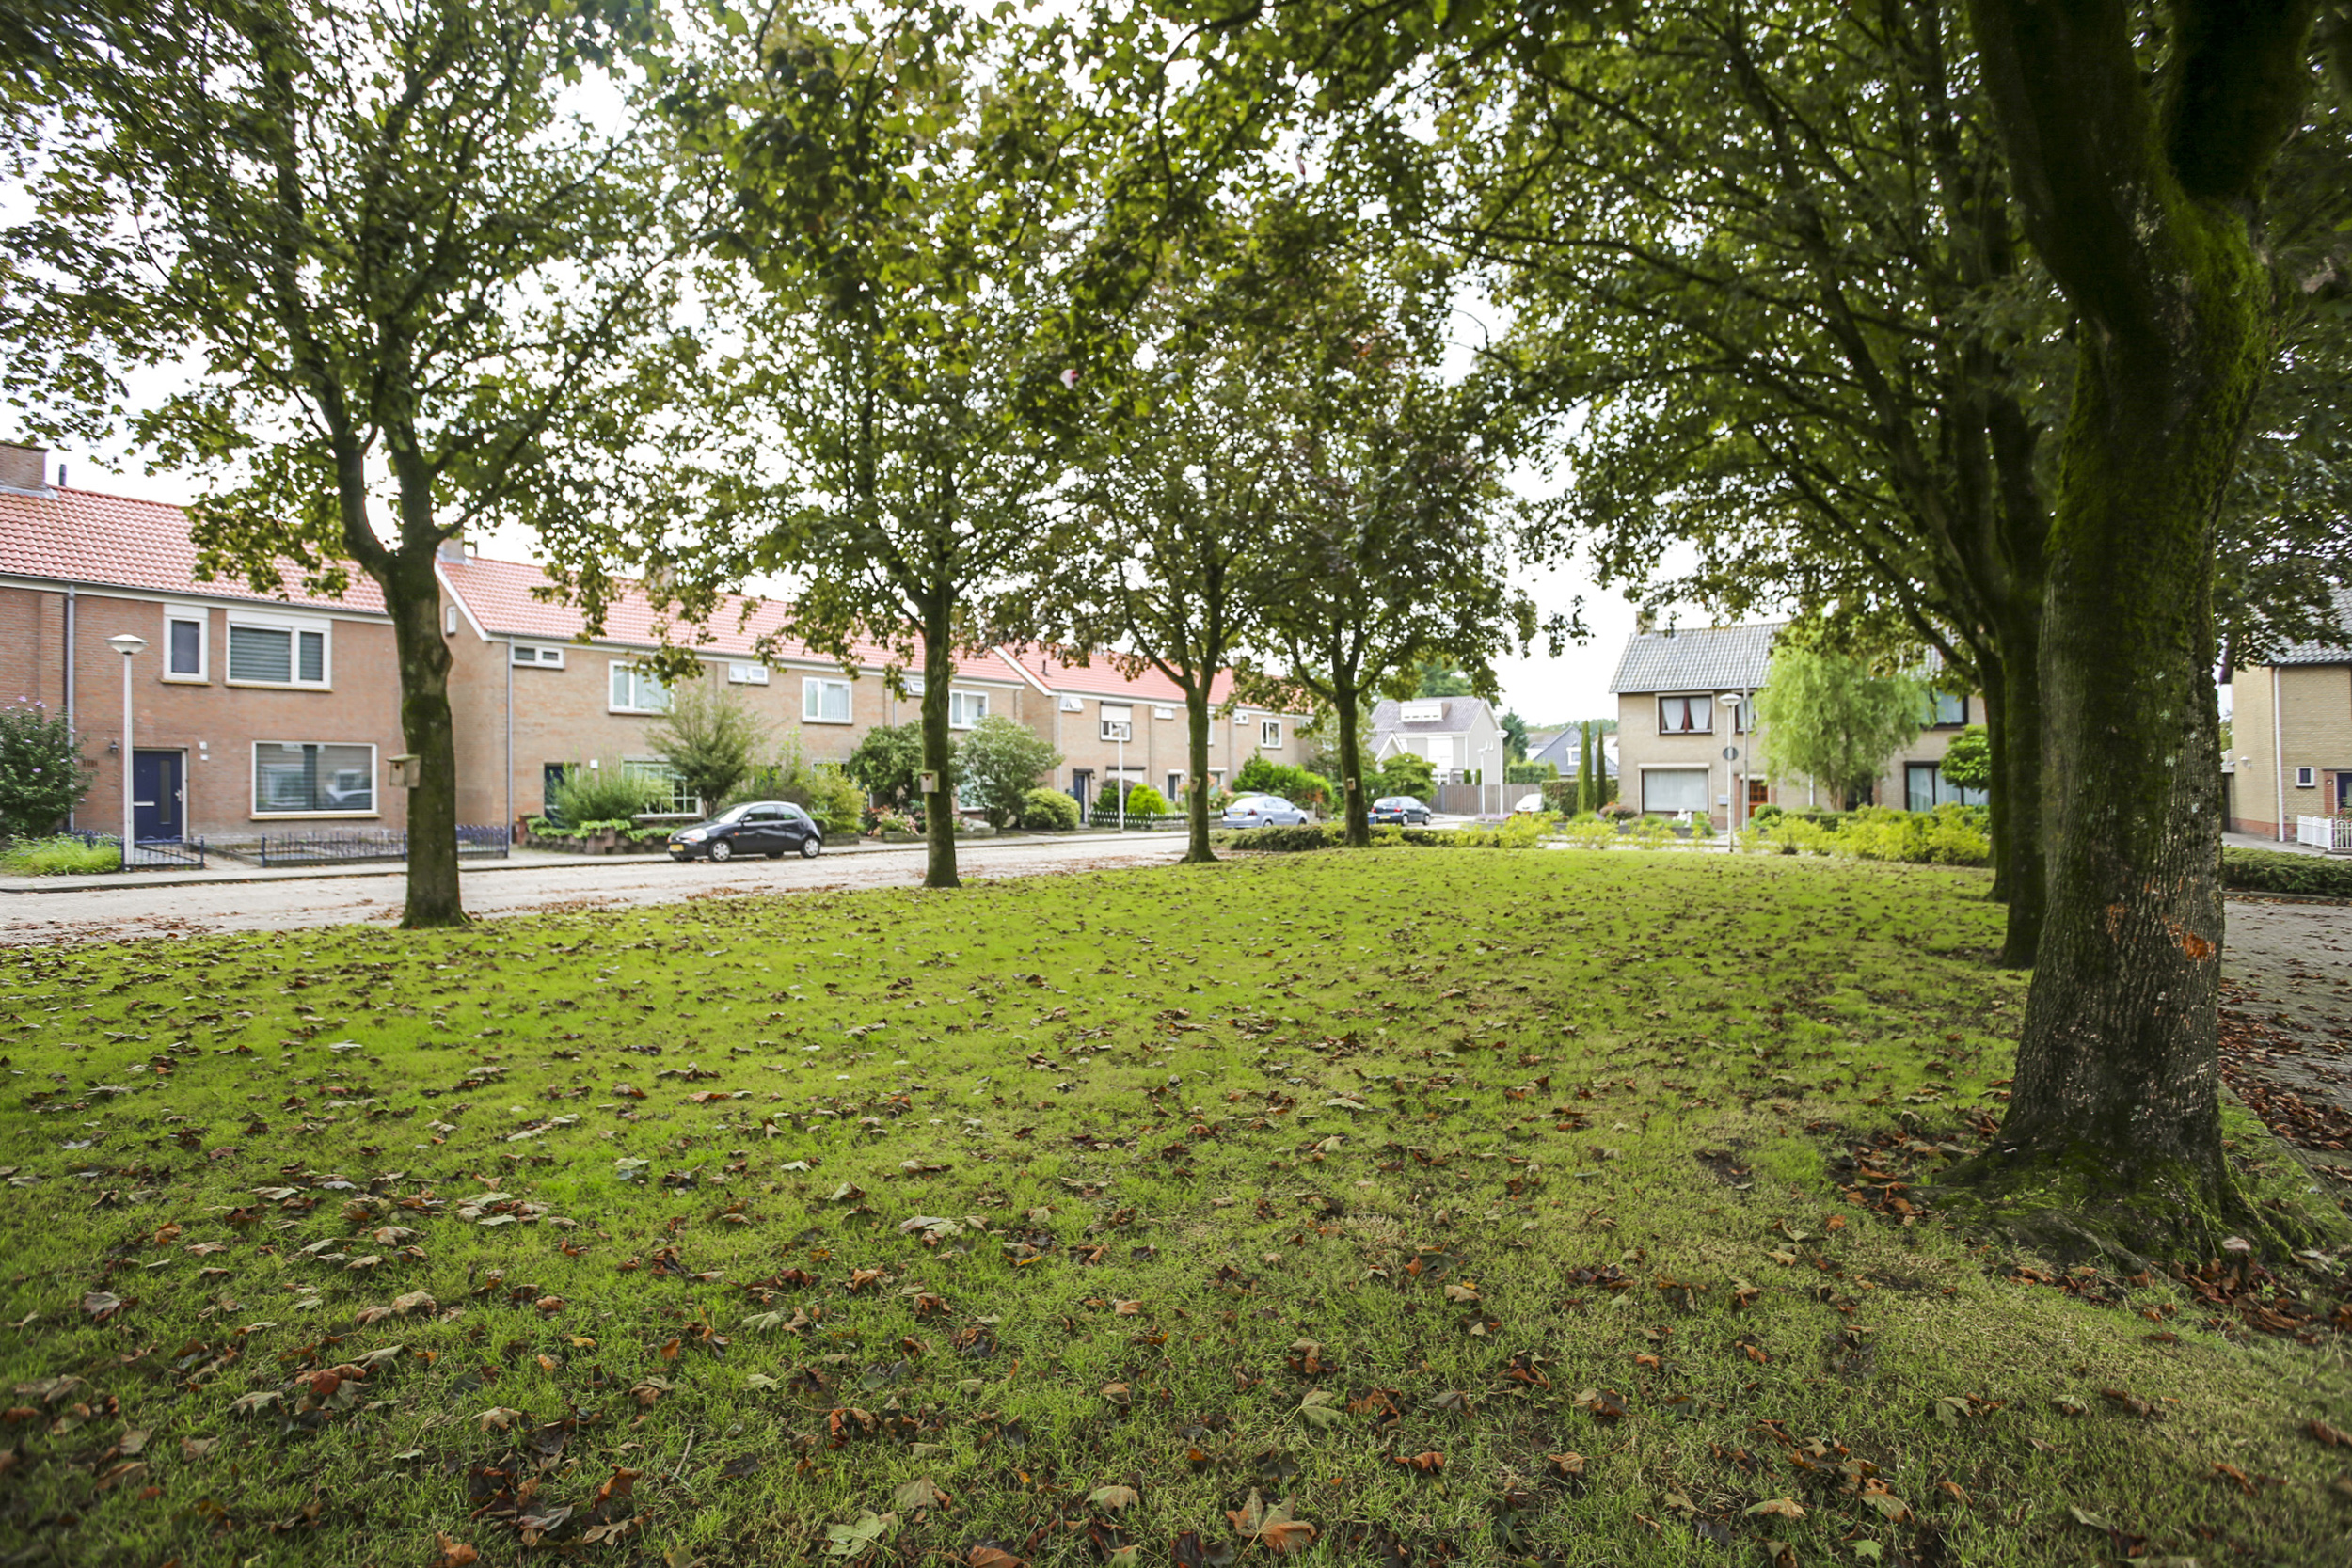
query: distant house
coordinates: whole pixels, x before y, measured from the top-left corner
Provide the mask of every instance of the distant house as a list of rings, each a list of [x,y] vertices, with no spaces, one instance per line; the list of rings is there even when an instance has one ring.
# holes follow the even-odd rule
[[[2231,772],[2227,811],[2231,830],[2285,841],[2294,838],[2297,816],[2352,816],[2352,646],[2338,641],[2290,644],[2267,665],[2241,667],[2233,673]],[[2338,625],[2352,628],[2352,592],[2339,590],[2334,598]]]
[[[185,513],[177,506],[51,484],[44,448],[0,443],[0,700],[23,698],[70,719],[95,768],[90,791],[71,821],[82,829],[119,832],[122,818],[122,738],[126,660],[107,641],[127,632],[146,644],[128,658],[134,834],[139,841],[405,825],[406,791],[387,787],[386,760],[404,752],[393,631],[374,583],[358,573],[341,599],[306,594],[289,562],[283,593],[267,595],[237,578],[199,581]]]
[[[1755,696],[1765,684],[1772,644],[1786,622],[1716,627],[1639,631],[1629,641],[1612,687],[1619,701],[1618,750],[1623,800],[1648,814],[1705,813],[1719,823],[1729,823],[1733,800],[1744,796],[1742,817],[1768,803],[1790,807],[1837,804],[1821,797],[1811,781],[1770,778],[1753,771]],[[1961,790],[1943,775],[1941,762],[1954,734],[1972,721],[1983,721],[1981,698],[1937,693],[1915,742],[1886,761],[1869,793],[1876,802],[1921,812],[1945,803],[1981,803],[1981,792]]]
[[[1560,779],[1575,779],[1581,768],[1583,725],[1577,724],[1560,730],[1531,734],[1528,762],[1534,764],[1550,764]],[[1617,778],[1619,772],[1614,733],[1603,731],[1597,736],[1601,752],[1600,770],[1605,778]]]
[[[1391,756],[1406,752],[1430,760],[1438,784],[1467,782],[1465,775],[1480,769],[1491,769],[1490,780],[1501,780],[1506,746],[1501,724],[1486,701],[1474,697],[1455,697],[1380,701],[1373,710],[1371,756],[1374,766]]]

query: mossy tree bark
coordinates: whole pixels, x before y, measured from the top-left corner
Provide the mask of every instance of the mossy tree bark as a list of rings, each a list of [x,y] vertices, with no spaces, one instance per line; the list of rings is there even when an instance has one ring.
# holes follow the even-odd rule
[[[2079,357],[2053,515],[2041,665],[2049,898],[2007,1122],[1977,1175],[2002,1182],[2057,1173],[2078,1198],[2131,1204],[2129,1225],[2154,1233],[2235,1206],[2219,1139],[2217,998],[2222,920],[2217,880],[2219,814],[2213,594],[2217,513],[2271,342],[2270,288],[2251,221],[2268,166],[2300,105],[2311,7],[2300,0],[2176,2],[2170,51],[2151,90],[2135,57],[2134,12],[2111,0],[1972,0],[1976,30],[2031,241],[2078,314]]]
[[[456,761],[447,677],[453,661],[443,632],[433,541],[429,533],[386,557],[380,568],[372,566],[392,617],[402,691],[401,719],[405,749],[419,759],[420,780],[408,793],[406,832],[407,853],[404,929],[466,925],[461,891],[455,826]]]
[[[922,601],[924,689],[920,707],[924,769],[931,774],[936,787],[923,794],[927,849],[926,888],[959,888],[953,759],[955,744],[950,723],[950,698],[955,671],[952,647],[954,597],[952,586],[944,584]]]

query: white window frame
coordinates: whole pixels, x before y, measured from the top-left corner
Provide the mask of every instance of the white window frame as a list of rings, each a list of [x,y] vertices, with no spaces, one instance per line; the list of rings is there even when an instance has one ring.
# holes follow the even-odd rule
[[[854,699],[850,681],[837,677],[807,676],[803,678],[803,723],[838,724],[847,725],[854,722]],[[838,687],[842,694],[842,713],[840,717],[827,717],[822,712],[822,693]]]
[[[640,669],[636,659],[612,659],[608,662],[608,712],[660,717],[670,711],[668,688],[655,676]],[[638,700],[641,696],[640,682],[652,682],[662,694],[663,701],[660,706],[642,706]],[[625,673],[628,678],[627,702],[619,700],[619,687]]]
[[[2296,787],[2300,788],[2312,788],[2316,786],[2316,778],[2317,770],[2315,767],[2303,766],[2296,768]]]
[[[1233,725],[1237,728],[1247,728],[1251,721],[1251,715],[1236,710],[1233,716]]]
[[[754,661],[729,660],[725,667],[725,677],[728,684],[766,687],[771,683],[770,667],[763,662]]]
[[[1077,713],[1084,711],[1084,702],[1082,698],[1073,695],[1064,695],[1059,699],[1058,707],[1061,712]]]
[[[167,683],[187,684],[209,684],[210,612],[205,607],[166,603],[163,607],[164,631],[162,641],[164,672],[161,678]],[[180,624],[194,624],[197,627],[197,670],[193,673],[174,672],[171,667],[173,627]]]
[[[381,805],[384,786],[379,748],[374,743],[352,741],[256,739],[249,747],[246,802],[248,820],[261,821],[378,818],[382,816]],[[325,811],[264,812],[258,808],[259,752],[262,745],[285,747],[320,746],[363,748],[368,752],[371,783],[370,799],[375,803],[372,809],[361,811],[328,810]]]
[[[1133,741],[1133,705],[1104,702],[1098,705],[1098,738],[1104,742]]]
[[[1155,721],[1168,721],[1173,719],[1174,711],[1171,706],[1162,705],[1154,705],[1153,710],[1153,717]]]
[[[670,789],[670,801],[666,811],[659,811],[653,815],[679,816],[699,814],[703,806],[699,799],[685,794],[683,781],[676,768],[663,759],[651,757],[623,757],[622,768],[628,775],[655,779]]]
[[[327,617],[289,615],[230,608],[226,613],[224,686],[274,689],[331,690],[333,684],[333,622]],[[239,627],[288,633],[290,679],[282,682],[235,678],[231,673],[234,665],[227,661],[233,652],[235,630]],[[301,680],[301,635],[307,632],[321,636],[321,678],[315,681]]]
[[[510,662],[522,668],[555,669],[564,668],[565,656],[563,647],[527,642],[510,643]]]
[[[950,688],[949,722],[951,729],[965,730],[973,729],[989,715],[989,698],[986,692]],[[971,711],[973,704],[977,705],[977,713]]]
[[[1260,748],[1264,749],[1281,749],[1283,745],[1283,731],[1281,719],[1278,717],[1263,717],[1260,721]]]

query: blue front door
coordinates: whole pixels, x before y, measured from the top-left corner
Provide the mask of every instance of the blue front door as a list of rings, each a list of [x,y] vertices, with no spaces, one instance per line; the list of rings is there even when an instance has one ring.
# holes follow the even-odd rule
[[[183,837],[183,754],[176,751],[135,751],[133,771],[134,837],[139,841],[178,841]]]

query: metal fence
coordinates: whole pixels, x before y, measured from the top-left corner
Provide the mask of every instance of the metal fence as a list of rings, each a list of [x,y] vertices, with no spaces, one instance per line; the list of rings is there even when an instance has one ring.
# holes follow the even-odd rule
[[[206,865],[206,842],[202,838],[134,840],[130,852],[116,868],[131,870],[158,868],[202,867]],[[84,830],[72,830],[59,835],[74,839],[90,847],[119,847],[120,836]]]
[[[310,832],[214,840],[211,846],[214,853],[266,868],[294,868],[406,861],[408,840],[405,832],[388,830],[354,830],[342,832]],[[510,833],[501,825],[457,825],[459,860],[506,859],[510,849]]]

